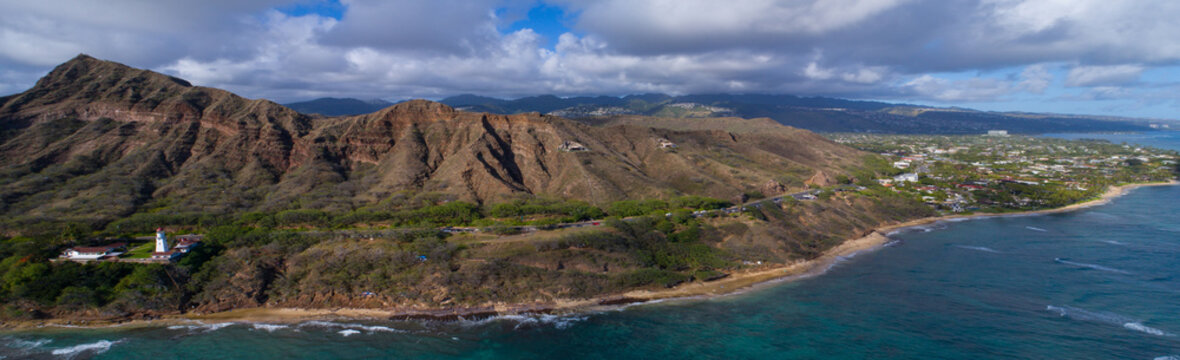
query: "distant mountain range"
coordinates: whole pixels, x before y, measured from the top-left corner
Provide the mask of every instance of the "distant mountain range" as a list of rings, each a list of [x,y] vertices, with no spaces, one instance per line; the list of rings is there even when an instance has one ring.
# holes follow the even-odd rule
[[[1016,133],[1143,131],[1153,130],[1151,124],[1168,124],[1168,121],[1102,116],[1090,116],[1012,112],[989,112],[960,108],[944,108],[820,97],[802,97],[789,95],[729,94],[716,94],[673,96],[661,94],[649,94],[614,97],[609,96],[564,98],[551,95],[535,96],[509,100],[466,94],[447,98],[440,101],[459,110],[503,114],[534,112],[576,119],[630,115],[689,118],[712,117],[770,118],[782,124],[822,132],[972,134],[1001,129]],[[364,103],[354,99],[320,99],[289,106],[301,112],[327,114],[358,114],[372,108],[359,105],[348,109],[349,104]],[[315,104],[325,104],[333,107],[319,107]]]
[[[464,110],[499,113],[538,112],[572,118],[607,117],[621,115],[641,115],[663,117],[712,117],[771,118],[785,125],[824,132],[931,133],[960,134],[980,133],[989,130],[1001,129],[1016,133],[1136,131],[1150,131],[1153,120],[1100,116],[1087,116],[1007,112],[988,112],[959,108],[939,108],[915,105],[818,97],[803,97],[788,95],[734,94],[713,94],[674,96],[659,94],[646,94],[621,97],[578,97],[564,98],[548,95],[506,100],[470,95],[462,95],[444,99],[439,102]]]

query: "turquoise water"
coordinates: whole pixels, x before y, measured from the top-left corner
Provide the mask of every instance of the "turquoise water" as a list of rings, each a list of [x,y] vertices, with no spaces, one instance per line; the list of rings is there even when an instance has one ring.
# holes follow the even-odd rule
[[[983,219],[935,224],[891,235],[892,245],[840,261],[824,275],[726,297],[665,302],[572,316],[511,317],[457,322],[390,321],[334,321],[281,325],[248,323],[125,329],[46,329],[0,334],[0,353],[10,358],[195,359],[250,358],[523,358],[568,359],[735,358],[839,358],[1008,359],[1012,358],[1127,359],[1180,359],[1180,212],[1180,186],[1139,188],[1107,205],[1064,214]]]
[[[1043,136],[1067,139],[1079,139],[1083,138],[1108,140],[1114,143],[1121,143],[1136,144],[1180,151],[1180,131],[1156,131],[1152,132],[1125,134],[1105,134],[1071,133],[1046,134]]]

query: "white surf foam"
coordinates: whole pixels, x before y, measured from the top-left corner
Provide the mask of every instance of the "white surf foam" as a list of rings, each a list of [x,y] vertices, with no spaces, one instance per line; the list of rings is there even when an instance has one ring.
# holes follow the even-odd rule
[[[1091,311],[1069,306],[1060,306],[1047,305],[1046,310],[1058,313],[1062,317],[1066,317],[1081,321],[1095,322],[1121,326],[1126,329],[1142,332],[1148,334],[1159,336],[1166,336],[1170,337],[1175,335],[1156,328],[1143,325],[1141,321],[1117,314],[1108,312]]]
[[[108,351],[113,345],[118,343],[118,341],[101,340],[93,343],[81,344],[66,348],[56,349],[52,351],[52,355],[63,355],[68,357],[87,352],[91,352],[96,355]]]
[[[822,274],[826,273],[830,271],[834,268],[848,261],[858,255],[861,252],[859,251],[845,255],[841,256],[836,256],[834,260],[824,268],[825,269],[817,274]]]
[[[1175,336],[1158,329],[1146,326],[1138,322],[1129,322],[1123,324],[1123,327],[1127,329],[1138,331],[1158,336]]]
[[[1059,263],[1080,267],[1103,271],[1112,272],[1122,274],[1131,274],[1131,272],[1119,269],[1104,266],[1095,264],[1082,263],[1065,260],[1061,258],[1056,258],[1055,261]]]
[[[235,324],[234,322],[224,322],[207,324],[205,323],[198,322],[190,325],[178,325],[168,326],[167,329],[172,330],[190,330],[197,331],[210,332],[222,329],[231,326]]]
[[[252,324],[253,329],[258,330],[264,330],[269,332],[273,332],[277,330],[288,328],[287,325],[276,324],[256,323]]]
[[[985,252],[992,253],[1002,253],[999,251],[995,250],[988,247],[979,246],[959,245],[955,245],[955,247],[965,249]]]
[[[563,330],[568,328],[579,322],[589,319],[589,314],[571,315],[533,314],[515,314],[513,315],[503,315],[493,316],[477,320],[462,320],[461,325],[465,327],[478,326],[498,321],[506,321],[515,322],[514,329],[519,329],[532,326],[551,325],[555,328]],[[619,309],[627,307],[626,304]]]
[[[345,329],[341,331],[362,331],[371,332],[405,333],[407,331],[384,326],[372,325],[367,325],[355,323],[341,323],[326,321],[310,321],[301,324],[297,327],[313,326],[318,327],[337,328]]]
[[[572,326],[576,323],[586,320],[589,316],[562,316],[546,314],[542,314],[536,318],[539,323],[544,324],[551,324],[557,329],[566,329]]]
[[[337,332],[343,336],[347,337],[355,334],[359,334],[360,332],[361,331],[350,329],[344,329]]]
[[[1114,245],[1124,246],[1127,244],[1125,243],[1114,240],[1100,240],[1101,242]]]
[[[1152,360],[1180,360],[1180,355],[1165,355],[1167,356],[1162,356],[1156,357]]]
[[[1041,228],[1030,226],[1026,226],[1026,230],[1027,229],[1040,232],[1047,232],[1048,230]]]
[[[44,345],[52,342],[52,339],[45,339],[25,340],[13,338],[10,338],[8,344],[6,344],[8,347],[22,349],[32,349],[40,347]]]

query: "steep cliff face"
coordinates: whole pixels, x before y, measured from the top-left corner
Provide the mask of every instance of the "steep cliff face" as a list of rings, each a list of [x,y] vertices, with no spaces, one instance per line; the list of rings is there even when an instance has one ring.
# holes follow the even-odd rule
[[[370,205],[402,190],[445,192],[465,201],[485,202],[525,194],[581,199],[599,203],[622,199],[692,194],[731,198],[775,180],[796,188],[817,175],[839,173],[862,154],[805,131],[783,127],[776,131],[729,132],[721,128],[681,130],[636,125],[592,126],[560,118],[535,114],[499,115],[457,111],[445,105],[422,100],[406,102],[369,114],[348,117],[312,118],[266,100],[249,100],[218,89],[193,86],[183,80],[82,55],[56,68],[30,90],[0,100],[0,212],[9,216],[112,219],[150,207],[189,211],[237,211],[297,208],[350,209]]]

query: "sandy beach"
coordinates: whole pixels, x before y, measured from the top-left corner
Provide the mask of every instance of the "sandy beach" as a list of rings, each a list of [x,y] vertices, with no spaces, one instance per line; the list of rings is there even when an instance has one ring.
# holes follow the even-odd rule
[[[687,299],[734,294],[786,281],[790,281],[822,274],[840,259],[879,249],[891,241],[887,234],[907,228],[943,221],[1006,216],[1024,216],[1067,212],[1105,204],[1135,188],[1147,186],[1166,186],[1180,184],[1176,181],[1162,183],[1134,184],[1112,187],[1099,198],[1059,208],[1036,211],[990,214],[955,215],[925,218],[881,226],[858,238],[849,239],[815,259],[778,266],[756,268],[733,273],[722,279],[709,282],[694,282],[664,290],[641,290],[589,299],[565,300],[535,304],[495,304],[477,307],[441,309],[414,309],[408,308],[374,309],[340,308],[318,309],[283,308],[248,308],[216,313],[171,315],[152,320],[140,320],[118,323],[118,326],[156,326],[197,322],[204,323],[229,322],[262,322],[285,323],[315,320],[346,319],[451,319],[534,313],[575,313],[659,300]],[[66,318],[6,325],[14,328],[64,325],[79,326],[78,321],[70,322]],[[91,322],[79,325],[90,327],[115,325],[111,322]]]

